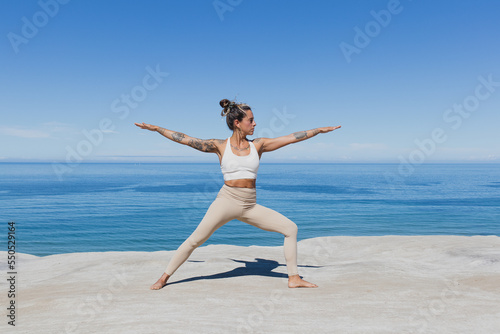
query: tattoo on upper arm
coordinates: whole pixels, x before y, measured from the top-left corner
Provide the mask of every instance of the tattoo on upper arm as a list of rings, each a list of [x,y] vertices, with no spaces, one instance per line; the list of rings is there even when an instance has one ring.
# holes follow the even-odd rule
[[[188,145],[194,148],[199,150],[203,150],[203,145],[201,144],[201,140],[197,139],[190,139]]]
[[[190,139],[188,145],[194,148],[204,152],[213,152],[215,151],[217,147],[214,139],[207,140],[203,140],[194,138]]]
[[[182,133],[178,132],[174,132],[172,135],[173,140],[179,142],[180,142],[184,139],[185,135]]]
[[[305,131],[299,131],[301,132],[296,132],[292,134],[294,135],[296,139],[302,139],[307,137],[307,132]]]

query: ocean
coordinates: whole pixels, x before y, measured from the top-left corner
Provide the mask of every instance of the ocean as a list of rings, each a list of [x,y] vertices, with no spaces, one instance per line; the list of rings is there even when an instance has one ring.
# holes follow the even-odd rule
[[[43,256],[62,253],[82,252],[175,250],[198,225],[223,183],[219,164],[212,163],[118,164],[80,164],[73,167],[59,179],[51,163],[0,163],[0,199],[4,240],[7,240],[8,222],[15,222],[16,252]],[[405,171],[397,164],[285,164],[261,163],[257,183],[257,202],[280,212],[296,223],[299,228],[298,240],[323,236],[438,235],[500,235],[500,164],[424,164],[417,166],[411,171]],[[215,244],[275,246],[282,245],[283,237],[277,233],[263,231],[235,219],[217,230],[204,245]]]

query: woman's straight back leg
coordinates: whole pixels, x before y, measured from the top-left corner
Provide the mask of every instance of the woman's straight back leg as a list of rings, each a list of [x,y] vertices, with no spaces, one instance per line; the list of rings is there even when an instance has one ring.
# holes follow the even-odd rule
[[[165,273],[171,276],[189,257],[194,250],[201,245],[219,228],[231,220],[237,218],[241,213],[242,209],[236,205],[233,201],[227,198],[218,196],[210,206],[202,220],[197,227],[192,233],[179,247],[167,266]]]

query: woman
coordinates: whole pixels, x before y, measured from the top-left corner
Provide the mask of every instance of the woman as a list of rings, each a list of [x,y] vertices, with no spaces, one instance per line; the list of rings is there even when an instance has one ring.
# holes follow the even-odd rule
[[[320,133],[326,133],[341,127],[324,127],[311,130],[298,132],[285,136],[274,138],[257,138],[251,141],[245,137],[253,135],[256,124],[251,108],[245,104],[240,104],[224,99],[219,102],[223,109],[221,115],[226,117],[227,126],[234,132],[227,140],[215,139],[203,140],[157,126],[143,123],[135,123],[139,128],[157,132],[169,139],[182,144],[187,145],[204,152],[217,153],[224,178],[224,184],[202,220],[195,230],[176,251],[163,274],[150,288],[154,290],[160,289],[166,285],[167,281],[172,275],[188,258],[193,251],[207,240],[215,230],[233,219],[237,219],[260,228],[264,230],[278,232],[284,235],[284,251],[288,275],[288,284],[289,288],[318,286],[301,279],[297,271],[297,225],[278,212],[260,205],[256,203],[256,178],[260,158],[263,153],[273,151],[284,146],[310,138]]]

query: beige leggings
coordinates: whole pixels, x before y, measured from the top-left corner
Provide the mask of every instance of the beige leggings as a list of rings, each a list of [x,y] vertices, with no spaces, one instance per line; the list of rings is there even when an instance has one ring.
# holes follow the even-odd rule
[[[210,206],[204,217],[193,233],[181,244],[168,264],[165,273],[171,276],[188,258],[195,249],[206,241],[217,229],[233,219],[237,219],[267,231],[279,232],[284,235],[284,252],[287,268],[288,275],[290,276],[298,274],[297,267],[297,225],[285,216],[273,210],[260,205],[256,203],[256,188],[246,188],[230,187],[224,184],[213,203]]]

